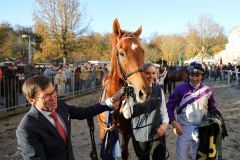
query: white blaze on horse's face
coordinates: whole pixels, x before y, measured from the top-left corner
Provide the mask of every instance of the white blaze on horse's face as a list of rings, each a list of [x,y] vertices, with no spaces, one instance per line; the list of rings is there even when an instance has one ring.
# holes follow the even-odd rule
[[[132,43],[131,47],[134,52],[135,50],[138,46],[137,44],[133,43]]]

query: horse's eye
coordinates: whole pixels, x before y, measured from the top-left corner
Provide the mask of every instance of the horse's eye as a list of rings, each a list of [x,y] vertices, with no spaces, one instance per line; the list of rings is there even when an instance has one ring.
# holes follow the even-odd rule
[[[124,52],[122,51],[118,54],[120,54],[120,56],[124,56]]]

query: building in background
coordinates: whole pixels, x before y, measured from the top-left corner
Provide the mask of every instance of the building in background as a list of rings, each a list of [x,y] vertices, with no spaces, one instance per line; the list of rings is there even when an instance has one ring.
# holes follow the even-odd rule
[[[222,62],[224,64],[229,64],[227,63],[236,64],[240,64],[240,26],[232,31],[228,37],[228,43],[226,44],[225,49],[214,56],[215,61],[218,63]]]

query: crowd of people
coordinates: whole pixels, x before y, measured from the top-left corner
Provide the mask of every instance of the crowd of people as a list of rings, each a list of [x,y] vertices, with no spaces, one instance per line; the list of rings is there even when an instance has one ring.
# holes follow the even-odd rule
[[[88,63],[81,64],[77,66],[73,67],[68,64],[64,65],[57,65],[51,64],[42,66],[38,66],[26,64],[18,63],[8,63],[5,65],[0,67],[0,84],[1,88],[0,95],[0,106],[5,106],[6,108],[13,107],[19,105],[19,100],[23,94],[21,89],[24,82],[27,78],[36,75],[43,75],[48,77],[56,89],[59,96],[63,96],[68,94],[74,92],[95,87],[101,85],[101,80],[108,71],[107,64],[100,64],[96,65]]]
[[[205,74],[205,78],[208,78],[213,80],[214,81],[218,80],[218,77],[220,81],[227,80],[228,76],[228,71],[230,74],[230,84],[232,80],[236,80],[236,75],[238,74],[234,73],[240,71],[240,65],[229,63],[227,65],[223,64],[205,64],[204,62],[204,69],[206,70]]]
[[[101,85],[101,81],[104,75],[108,72],[108,68],[106,64],[95,65],[88,63],[81,64],[73,67],[68,64],[64,65],[56,65],[52,64],[39,66],[22,64],[23,63],[10,63],[5,66],[0,66],[0,84],[1,88],[0,95],[0,106],[4,106],[7,108],[21,104],[24,101],[18,99],[22,98],[23,100],[21,88],[25,80],[29,77],[36,75],[44,75],[48,77],[53,85],[57,90],[59,96],[63,96],[73,92],[95,87]],[[204,77],[209,80],[214,82],[219,79],[221,81],[226,80],[230,78],[230,84],[233,80],[237,80],[237,76],[236,72],[240,69],[240,65],[234,65],[228,62],[228,65],[218,64],[202,64],[205,71]],[[167,74],[167,67],[157,67],[157,74],[156,83],[163,88],[164,86],[164,80]],[[228,74],[229,71],[230,76]]]
[[[173,127],[173,132],[177,135],[176,148],[176,160],[188,160],[190,155],[192,160],[196,159],[198,152],[199,138],[198,133],[198,129],[210,113],[216,112],[216,106],[212,89],[202,83],[205,75],[204,65],[194,62],[188,66],[189,81],[177,87],[172,93],[166,104],[165,96],[162,89],[162,83],[166,73],[166,69],[159,71],[157,67],[151,63],[144,64],[143,71],[147,81],[152,89],[151,97],[148,101],[142,104],[131,103],[133,104],[126,107],[128,108],[123,111],[132,113],[123,113],[126,119],[131,118],[132,129],[133,131],[132,136],[134,148],[137,157],[141,160],[162,160],[166,159],[166,144],[165,135],[169,122]],[[45,76],[37,76],[27,79],[24,83],[23,88],[23,92],[27,100],[32,106],[30,110],[23,118],[17,130],[18,147],[21,152],[24,159],[45,159],[70,160],[74,160],[70,136],[71,132],[70,125],[70,119],[85,119],[96,115],[106,110],[111,110],[114,103],[124,94],[124,90],[120,89],[113,97],[109,98],[102,102],[91,107],[85,108],[70,106],[61,101],[57,101],[57,95],[56,88],[53,83],[54,80],[48,78]],[[64,69],[60,68],[54,73],[59,75],[64,74]],[[206,153],[206,157],[211,156],[211,158],[217,156],[217,151],[214,155]],[[66,83],[68,80],[68,74],[62,76]],[[66,71],[69,68],[65,67]],[[61,83],[54,83],[58,85]]]

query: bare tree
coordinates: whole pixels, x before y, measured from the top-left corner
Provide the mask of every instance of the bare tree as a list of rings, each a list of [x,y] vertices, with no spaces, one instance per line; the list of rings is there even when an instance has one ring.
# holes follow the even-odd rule
[[[183,51],[185,44],[185,39],[180,35],[164,35],[159,37],[161,38],[160,42],[162,42],[158,44],[161,49],[162,53],[162,57],[161,58],[166,60],[172,64],[176,64],[178,61],[179,56],[183,53]]]
[[[43,42],[45,39],[49,42],[44,41],[46,46],[46,43],[51,43],[51,45],[54,45],[52,52],[60,52],[59,55],[63,58],[63,62],[66,63],[66,58],[68,54],[73,53],[75,48],[78,37],[82,35],[87,31],[90,21],[86,22],[87,18],[86,17],[84,8],[80,9],[80,4],[78,0],[36,0],[38,6],[38,10],[34,12],[34,17],[35,27],[43,37]],[[49,51],[44,51],[47,52]]]
[[[186,37],[187,43],[187,51],[189,55],[200,54],[202,58],[203,59],[206,54],[208,54],[213,55],[215,51],[216,52],[222,49],[226,43],[226,38],[224,34],[223,27],[220,26],[220,25],[213,21],[211,17],[201,16],[200,15],[198,23],[196,26],[190,25],[189,24],[188,33]]]

